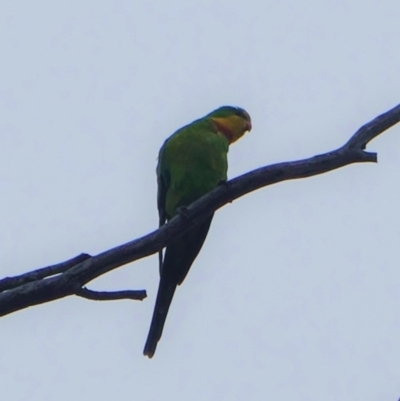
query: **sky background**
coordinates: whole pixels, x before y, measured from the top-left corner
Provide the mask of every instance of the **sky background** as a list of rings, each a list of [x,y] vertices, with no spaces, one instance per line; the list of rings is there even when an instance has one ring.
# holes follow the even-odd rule
[[[173,131],[223,104],[243,106],[252,116],[253,128],[229,153],[229,178],[268,164],[313,156],[340,147],[359,127],[400,102],[399,0],[308,1],[237,0],[105,1],[1,1],[0,6],[0,239],[0,276],[11,276],[68,259],[82,252],[96,254],[151,232],[157,225],[155,165],[159,147]],[[217,212],[205,244],[183,285],[177,290],[155,358],[150,360],[142,356],[158,284],[158,267],[155,255],[123,267],[89,284],[90,288],[102,290],[147,289],[146,301],[93,302],[73,297],[20,311],[0,319],[0,398],[11,401],[140,399],[144,401],[251,400],[396,401],[400,395],[400,215],[399,211],[400,125],[386,132],[367,147],[378,152],[379,164],[354,165],[313,178],[282,183],[251,193]]]

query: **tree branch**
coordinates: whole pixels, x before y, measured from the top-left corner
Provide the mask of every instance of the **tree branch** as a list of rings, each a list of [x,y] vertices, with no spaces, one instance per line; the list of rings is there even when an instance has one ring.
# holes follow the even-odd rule
[[[366,145],[376,137],[400,121],[400,104],[389,111],[379,116],[359,129],[346,144],[336,150],[304,160],[276,164],[257,169],[234,179],[210,192],[189,206],[182,217],[180,213],[172,219],[167,224],[147,235],[89,258],[53,277],[35,280],[4,292],[0,294],[0,316],[35,305],[76,294],[82,295],[82,286],[94,279],[120,266],[137,260],[155,253],[164,247],[173,239],[183,234],[206,217],[226,204],[246,194],[266,186],[292,179],[304,178],[324,173],[355,163],[377,161],[376,153],[365,152]]]
[[[76,291],[75,295],[91,300],[100,301],[121,300],[123,299],[138,300],[142,300],[147,297],[146,291],[142,290],[128,290],[122,291],[108,292],[102,291],[102,292],[90,290],[84,287]]]
[[[91,257],[90,255],[83,253],[73,258],[58,264],[42,268],[17,276],[13,277],[7,277],[1,280],[0,281],[0,293],[7,290],[18,287],[24,284],[38,280],[54,275],[62,273],[66,271],[72,267],[84,261]]]

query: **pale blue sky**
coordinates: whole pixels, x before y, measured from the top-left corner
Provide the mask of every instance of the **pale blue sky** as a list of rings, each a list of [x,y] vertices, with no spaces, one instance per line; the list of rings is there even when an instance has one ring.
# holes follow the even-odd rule
[[[224,104],[243,106],[253,118],[253,131],[232,147],[229,156],[229,177],[233,177],[263,165],[307,157],[341,146],[359,126],[400,102],[400,2],[367,0],[341,1],[168,1],[11,1],[0,3],[0,204],[0,276],[10,276],[67,259],[81,252],[96,254],[154,230],[157,224],[155,166],[159,147],[174,130]],[[156,355],[151,361],[142,356],[158,284],[157,258],[153,256],[124,267],[90,284],[92,289],[148,289],[148,298],[143,302],[96,303],[72,297],[0,318],[0,383],[2,398],[11,401],[140,399],[144,401],[251,400],[396,401],[400,395],[400,215],[399,210],[400,127],[395,127],[374,141],[368,149],[378,152],[379,164],[356,165],[310,179],[283,183],[251,194],[218,211],[202,251],[174,299]]]

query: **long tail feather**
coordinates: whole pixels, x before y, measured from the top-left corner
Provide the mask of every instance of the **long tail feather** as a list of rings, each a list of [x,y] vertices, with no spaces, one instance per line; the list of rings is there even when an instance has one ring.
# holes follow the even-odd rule
[[[162,277],[160,281],[156,302],[150,328],[144,349],[142,353],[150,358],[152,358],[156,350],[157,344],[161,337],[163,329],[166,319],[171,302],[176,288],[176,284],[170,282],[165,278]]]
[[[150,358],[154,355],[158,341],[160,340],[170,305],[177,286],[181,284],[186,276],[194,260],[198,254],[203,244],[208,232],[213,216],[211,215],[202,222],[196,226],[185,235],[180,237],[175,241],[168,245],[164,255],[164,259],[162,262],[162,254],[159,255],[160,261],[160,282],[155,307],[149,332],[143,353]]]

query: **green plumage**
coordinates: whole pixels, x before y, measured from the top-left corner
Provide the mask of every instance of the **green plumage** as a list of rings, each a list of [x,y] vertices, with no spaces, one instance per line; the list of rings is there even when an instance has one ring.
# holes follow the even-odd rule
[[[178,130],[166,140],[160,151],[157,171],[159,222],[160,226],[173,217],[179,208],[189,205],[227,179],[227,156],[229,148],[229,140],[214,122],[213,117],[223,118],[236,114],[243,109],[225,106],[194,122]],[[168,245],[163,258],[160,251],[160,282],[153,316],[150,329],[144,351],[145,355],[152,357],[161,336],[168,310],[177,285],[181,284],[186,276],[191,265],[201,249],[209,229],[213,215]]]

